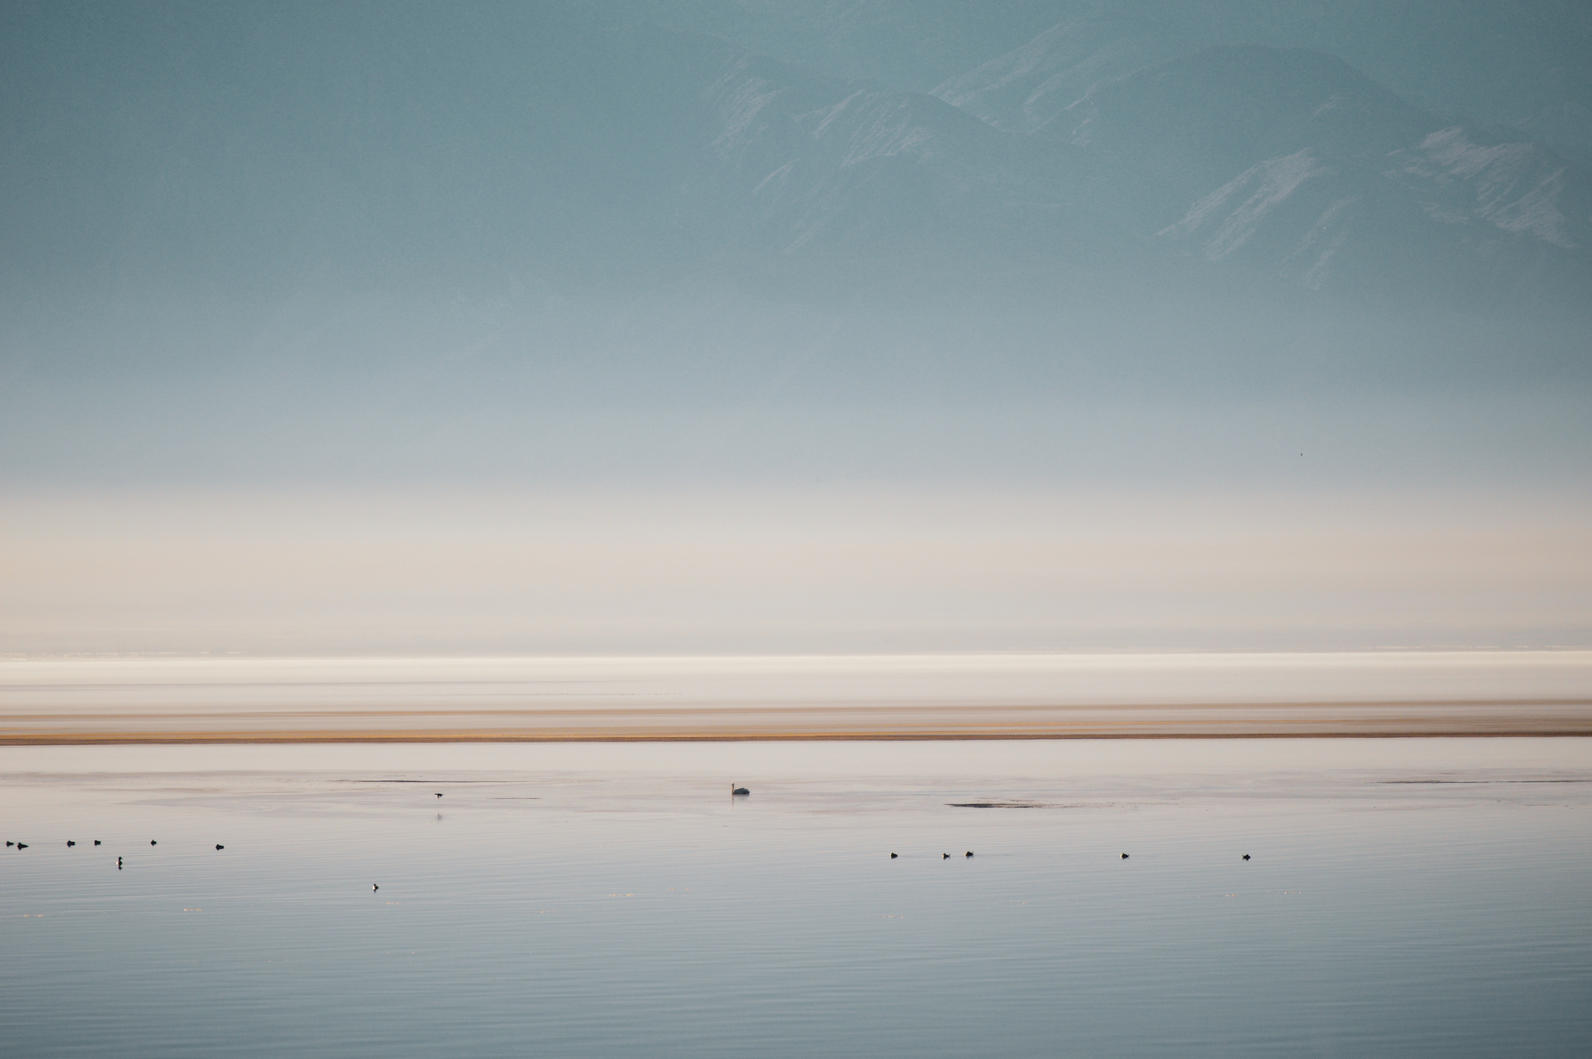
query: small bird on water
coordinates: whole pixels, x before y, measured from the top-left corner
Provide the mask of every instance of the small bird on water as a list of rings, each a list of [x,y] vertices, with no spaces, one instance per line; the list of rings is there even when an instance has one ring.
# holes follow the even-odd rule
[[[435,795],[436,798],[440,799],[444,796],[442,792],[436,792]]]
[[[101,840],[93,840],[93,845],[97,847],[101,845]]]
[[[67,840],[66,845],[69,848],[75,847],[76,844],[74,840]]]
[[[1242,855],[1242,860],[1249,861],[1251,858],[1250,854],[1246,853]]]
[[[1129,859],[1129,855],[1126,851],[1121,854],[1121,859],[1124,860]]]
[[[749,789],[737,786],[732,783],[732,796],[746,796],[750,794]]]
[[[965,858],[972,858],[975,854],[971,851],[965,851]]]
[[[942,860],[950,858],[950,854],[946,852],[942,852]]]
[[[152,847],[157,845],[157,841],[156,840],[152,840],[151,839],[150,844]]]
[[[372,888],[373,892],[379,890],[379,885],[374,883],[373,882]]]
[[[897,859],[899,855],[895,852],[891,852],[889,855],[889,859]]]
[[[28,844],[23,842],[17,842],[15,847],[19,850],[23,849],[28,848]]]
[[[215,850],[220,851],[224,849],[224,845],[218,843],[215,846]]]
[[[117,859],[117,864],[118,870],[123,870],[123,858],[119,855]]]
[[[13,847],[15,844],[13,840],[7,840],[5,844],[7,848]]]

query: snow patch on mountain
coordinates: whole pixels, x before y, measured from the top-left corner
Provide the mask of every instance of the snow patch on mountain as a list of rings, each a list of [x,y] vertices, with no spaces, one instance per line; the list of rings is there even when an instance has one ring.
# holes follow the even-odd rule
[[[1029,133],[1044,129],[1097,86],[1125,77],[1168,56],[1170,50],[1153,36],[1153,25],[1127,17],[1096,15],[1062,20],[1019,47],[938,85],[930,94],[1002,130]]]
[[[1395,153],[1389,177],[1422,194],[1427,215],[1446,223],[1464,223],[1477,218],[1505,231],[1527,235],[1565,249],[1573,249],[1582,243],[1572,233],[1573,223],[1560,206],[1567,192],[1567,167],[1528,141],[1479,144],[1461,127],[1450,127],[1428,134],[1415,148]]]
[[[1289,155],[1261,162],[1195,203],[1180,221],[1156,233],[1165,238],[1195,238],[1199,240],[1202,256],[1213,262],[1227,258],[1252,239],[1270,215],[1305,184],[1326,171],[1308,148]]]
[[[713,147],[721,156],[732,152],[734,148],[743,143],[765,109],[771,105],[777,93],[765,82],[754,79],[747,79],[733,86],[718,100],[721,128],[713,143]]]
[[[818,115],[818,120],[812,131],[814,138],[821,141],[828,136],[836,136],[844,140],[844,148],[839,158],[841,168],[858,165],[875,159],[892,157],[903,154],[923,156],[933,154],[936,136],[917,116],[910,97],[859,90]]]
[[[1303,236],[1295,250],[1284,258],[1283,269],[1289,272],[1297,271],[1301,285],[1312,290],[1324,290],[1332,280],[1335,261],[1349,240],[1349,229],[1346,223],[1347,217],[1360,200],[1351,197],[1344,197],[1332,202]]]

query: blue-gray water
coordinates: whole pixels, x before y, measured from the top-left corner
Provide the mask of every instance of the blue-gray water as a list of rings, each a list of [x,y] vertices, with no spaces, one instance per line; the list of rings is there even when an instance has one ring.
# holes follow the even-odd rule
[[[542,1055],[1579,1054],[1592,1035],[1592,747],[1574,739],[1366,740],[1020,742],[1016,743],[0,748],[0,828],[31,847],[0,856],[0,1022],[6,1055]],[[1031,808],[957,808],[972,801],[1030,802]],[[731,780],[753,788],[750,798],[731,800]]]

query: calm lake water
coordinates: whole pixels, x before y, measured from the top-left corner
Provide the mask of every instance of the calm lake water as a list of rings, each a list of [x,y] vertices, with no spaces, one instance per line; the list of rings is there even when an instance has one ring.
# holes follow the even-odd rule
[[[0,1049],[7,1055],[812,1055],[1583,1055],[1592,1028],[1592,741],[1518,738],[625,745],[62,747],[0,749],[0,836],[31,845],[0,851]]]

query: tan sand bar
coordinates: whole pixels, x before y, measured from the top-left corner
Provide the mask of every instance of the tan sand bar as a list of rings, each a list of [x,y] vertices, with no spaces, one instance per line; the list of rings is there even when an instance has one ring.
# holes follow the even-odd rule
[[[1538,652],[1373,652],[1330,654],[784,656],[423,659],[52,658],[0,660],[0,745],[137,743],[836,740],[1592,735],[1592,652]]]

